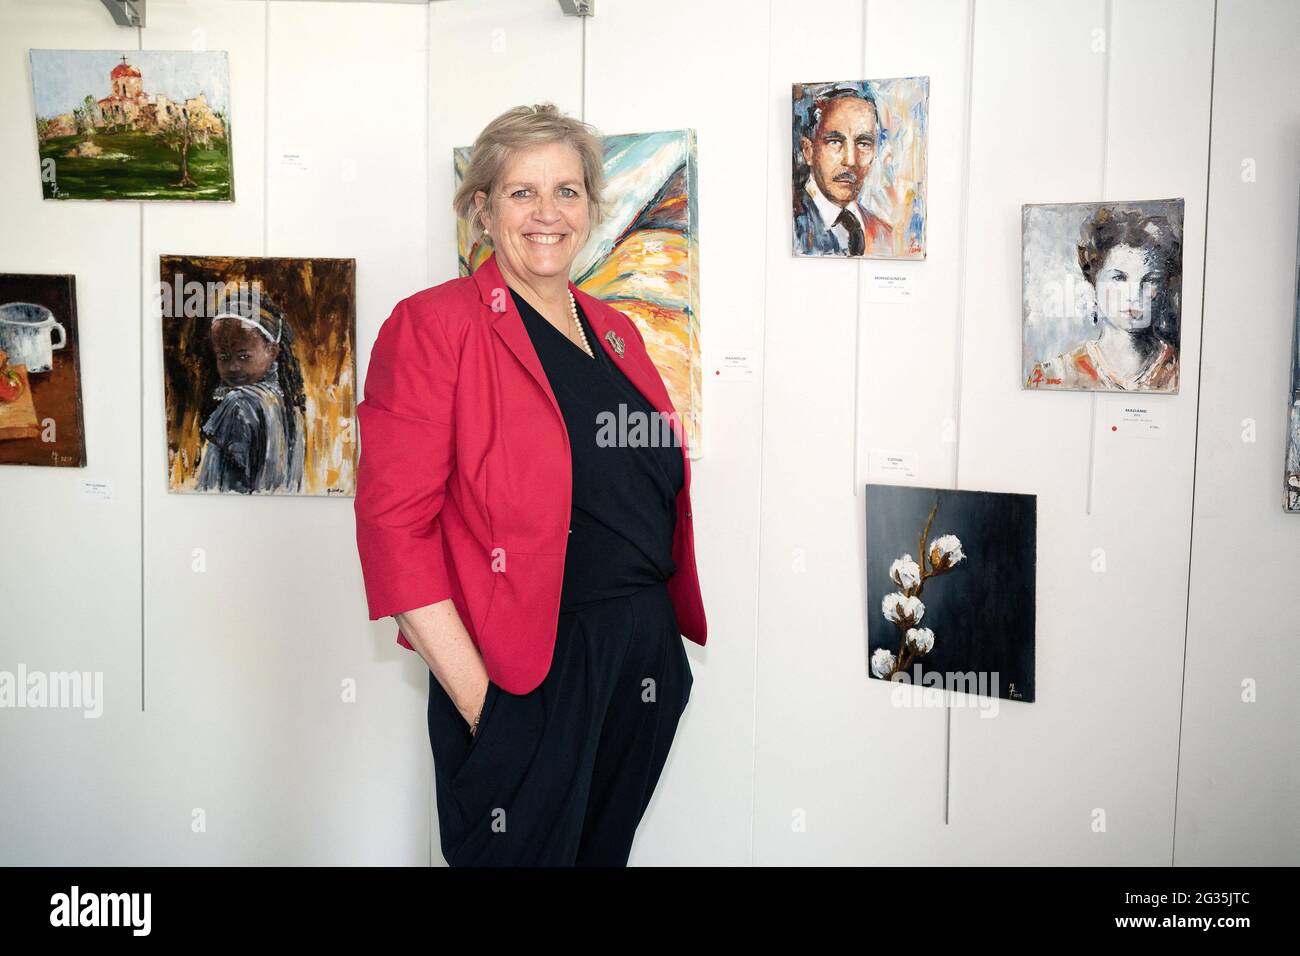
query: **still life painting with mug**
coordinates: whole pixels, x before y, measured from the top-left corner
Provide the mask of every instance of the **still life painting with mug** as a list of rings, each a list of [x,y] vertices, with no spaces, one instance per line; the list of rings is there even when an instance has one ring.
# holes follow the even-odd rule
[[[75,278],[71,275],[0,274],[0,464],[20,464],[83,468],[86,463],[76,315]]]

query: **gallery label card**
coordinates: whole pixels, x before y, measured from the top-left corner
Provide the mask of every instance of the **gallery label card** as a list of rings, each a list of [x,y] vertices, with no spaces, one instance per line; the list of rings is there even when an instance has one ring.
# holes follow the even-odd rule
[[[1116,437],[1156,439],[1165,437],[1166,427],[1166,411],[1157,404],[1131,403],[1117,405],[1112,409],[1106,425],[1107,432]]]
[[[917,453],[913,451],[903,451],[872,448],[869,452],[869,460],[868,469],[870,474],[882,476],[912,479],[916,478],[917,462]]]
[[[82,485],[83,496],[89,500],[106,502],[112,500],[112,490],[111,481],[104,479],[102,480],[83,480]]]
[[[309,155],[301,152],[285,152],[280,155],[280,170],[286,175],[299,177],[309,175],[311,171],[311,161]]]
[[[746,381],[753,380],[755,376],[756,364],[755,353],[751,350],[728,350],[721,355],[715,369],[715,377],[721,380],[736,381]]]
[[[914,284],[913,277],[895,266],[882,266],[874,265],[867,267],[864,299],[869,302],[884,303],[905,303],[912,299],[914,292]]]

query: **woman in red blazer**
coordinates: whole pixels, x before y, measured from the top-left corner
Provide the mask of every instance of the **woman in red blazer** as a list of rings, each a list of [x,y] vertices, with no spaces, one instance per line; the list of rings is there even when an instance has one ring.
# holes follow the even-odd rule
[[[627,317],[569,282],[570,265],[604,214],[602,149],[591,128],[548,105],[511,109],[486,127],[476,141],[454,208],[494,249],[474,275],[446,282],[400,301],[377,335],[358,413],[362,443],[355,503],[358,546],[371,620],[394,615],[400,644],[419,653],[431,671],[428,722],[434,760],[442,851],[451,865],[625,865],[636,829],[654,790],[694,682],[681,636],[703,646],[707,630],[694,557],[688,450],[683,429],[638,329]]]

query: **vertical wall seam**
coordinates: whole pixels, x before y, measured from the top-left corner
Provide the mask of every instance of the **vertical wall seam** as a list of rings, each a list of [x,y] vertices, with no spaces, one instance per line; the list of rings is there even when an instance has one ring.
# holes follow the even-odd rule
[[[754,580],[761,585],[756,590],[752,668],[755,684],[752,696],[750,797],[749,866],[756,866],[756,834],[759,728],[759,683],[761,679],[760,648],[762,633],[763,590],[761,586],[763,563],[764,468],[763,463],[766,429],[767,366],[768,294],[770,283],[770,270],[764,268],[763,295],[761,309],[763,328],[760,344],[759,370],[760,377],[758,437],[758,474],[756,564]],[[769,104],[764,140],[769,144],[764,177],[764,235],[770,226],[770,215],[772,148],[772,110]],[[768,36],[766,89],[771,89],[773,46],[773,0],[768,0]],[[764,245],[764,258],[770,254],[770,247]]]
[[[976,0],[969,0],[967,7],[966,40],[966,84],[962,139],[965,162],[961,177],[959,219],[957,298],[957,320],[955,330],[953,416],[955,445],[952,467],[952,488],[960,488],[961,417],[964,376],[964,329],[966,318],[966,286],[969,228],[970,182],[971,166],[973,161],[971,148],[972,132]],[[945,826],[950,825],[951,795],[952,713],[951,697],[953,692],[949,689],[945,703],[945,756],[943,822]]]
[[[862,353],[863,291],[862,277],[866,262],[860,258],[856,263],[856,275],[853,386],[853,402],[851,448],[851,464],[852,492],[856,498],[859,494],[860,470],[860,435],[862,423],[861,406]],[[861,10],[860,57],[859,77],[865,80],[867,76],[867,23],[869,0],[862,0]]]
[[[148,612],[146,582],[145,467],[146,456],[144,436],[147,432],[145,418],[145,340],[146,336],[145,307],[146,302],[144,265],[145,251],[144,237],[145,225],[144,202],[137,202],[138,257],[137,272],[139,279],[138,321],[139,335],[139,357],[140,379],[138,390],[140,431],[139,488],[139,506],[140,634],[140,707],[142,714],[146,709],[146,629]],[[143,52],[143,27],[136,27],[137,37],[137,51]]]
[[[1112,78],[1112,52],[1113,48],[1112,25],[1113,13],[1112,0],[1105,0],[1103,17],[1104,73],[1102,88],[1102,145],[1099,201],[1107,200],[1109,149],[1109,109]],[[1096,437],[1099,394],[1094,390],[1090,395],[1089,410],[1089,435],[1085,514],[1091,517],[1096,465]]]
[[[263,192],[263,237],[262,256],[269,256],[269,221],[270,213],[269,174],[271,159],[269,128],[270,96],[270,0],[264,0],[263,84],[264,106],[264,135]]]
[[[954,412],[954,444],[952,488],[960,488],[961,422],[964,362],[964,329],[966,317],[966,298],[971,165],[973,161],[971,152],[973,103],[974,27],[977,0],[970,0],[967,8],[966,87],[962,139],[965,161],[961,181],[961,195],[959,213],[959,240],[958,259],[956,344],[953,408]]]
[[[1103,124],[1101,140],[1101,175],[1099,200],[1107,200],[1109,149],[1109,109],[1113,76],[1112,66],[1113,58],[1113,38],[1112,34],[1113,16],[1112,0],[1105,0],[1104,6],[1103,35],[1105,47],[1104,70],[1102,89],[1102,112]]]
[[[1170,866],[1176,865],[1177,822],[1181,768],[1181,747],[1186,695],[1187,663],[1190,628],[1190,605],[1194,556],[1196,492],[1198,473],[1197,464],[1199,453],[1199,425],[1202,388],[1201,370],[1203,365],[1205,324],[1210,201],[1211,197],[1215,71],[1216,65],[1218,0],[1212,0],[1212,15],[1210,82],[1207,134],[1205,209],[1203,240],[1200,329],[1198,339],[1196,409],[1194,420],[1193,459],[1188,548],[1188,572],[1184,622],[1184,638],[1182,668],[1180,684],[1178,732],[1175,752],[1176,758],[1171,835]]]

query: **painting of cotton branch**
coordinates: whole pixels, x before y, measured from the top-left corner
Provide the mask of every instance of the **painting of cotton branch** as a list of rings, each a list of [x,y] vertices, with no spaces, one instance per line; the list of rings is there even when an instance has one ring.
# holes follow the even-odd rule
[[[927,547],[926,542],[939,507],[938,495],[918,540],[919,565],[909,552],[892,562],[890,569],[890,579],[901,589],[885,595],[882,604],[883,616],[897,627],[899,634],[898,650],[894,654],[882,646],[873,653],[871,661],[872,672],[877,677],[889,680],[900,670],[906,671],[917,657],[927,654],[934,647],[935,637],[933,629],[918,627],[926,611],[920,596],[928,580],[953,570],[965,558],[960,541],[955,535],[947,534],[935,539]]]
[[[897,680],[1022,701],[1034,701],[1036,498],[1032,495],[881,485],[866,485],[869,660],[872,678]]]

